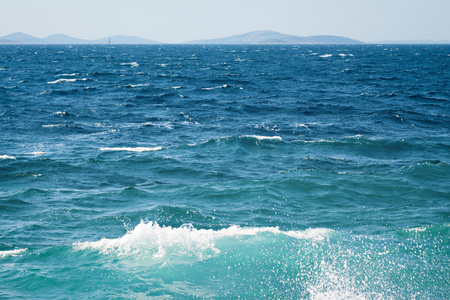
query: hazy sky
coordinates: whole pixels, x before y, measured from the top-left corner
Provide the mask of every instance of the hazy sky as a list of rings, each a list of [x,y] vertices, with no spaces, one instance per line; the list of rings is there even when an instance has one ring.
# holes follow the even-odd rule
[[[450,0],[269,0],[96,0],[0,0],[0,36],[20,31],[40,38],[57,33],[64,33],[77,38],[94,39],[118,34],[125,35],[134,35],[163,42],[183,42],[191,40],[230,36],[256,30],[271,30],[303,36],[328,34],[344,36],[368,42],[373,42],[382,40],[443,39],[450,40]]]

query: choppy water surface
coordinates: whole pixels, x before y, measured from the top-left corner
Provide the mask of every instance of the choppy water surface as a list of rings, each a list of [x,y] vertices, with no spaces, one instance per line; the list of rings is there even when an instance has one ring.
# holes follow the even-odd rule
[[[450,95],[450,46],[187,46],[102,46],[0,46],[0,299],[86,299],[134,299],[138,298],[175,299],[207,298],[228,299],[450,299]]]

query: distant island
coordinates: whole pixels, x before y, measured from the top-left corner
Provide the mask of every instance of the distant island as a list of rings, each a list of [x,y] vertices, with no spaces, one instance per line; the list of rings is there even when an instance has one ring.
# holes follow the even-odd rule
[[[19,32],[17,33],[10,34],[0,38],[0,44],[164,44],[161,42],[155,41],[133,36],[126,36],[120,35],[112,36],[94,40],[89,40],[74,38],[70,36],[63,34],[55,34],[44,38],[40,38],[29,35],[24,33]]]
[[[345,37],[330,35],[319,35],[303,37],[294,35],[285,34],[273,31],[265,30],[260,30],[238,35],[214,39],[196,40],[185,42],[180,44],[274,44],[364,44],[364,42],[357,40]],[[89,40],[76,38],[63,34],[56,34],[41,38],[36,37],[20,32],[15,33],[0,37],[0,44],[170,44],[166,43],[134,36],[130,36],[116,35],[94,40]],[[450,41],[441,40],[437,41],[427,40],[419,40],[415,41],[382,41],[370,44],[450,44]]]
[[[187,44],[363,44],[363,42],[356,40],[344,37],[329,35],[320,35],[305,37],[285,34],[273,31],[264,30],[262,31],[255,31],[240,35],[236,35],[223,38],[203,40],[198,40],[187,42]]]

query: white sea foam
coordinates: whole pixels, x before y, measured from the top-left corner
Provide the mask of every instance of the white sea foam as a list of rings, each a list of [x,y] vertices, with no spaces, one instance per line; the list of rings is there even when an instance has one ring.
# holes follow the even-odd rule
[[[66,79],[62,78],[64,79],[59,79],[54,81],[46,82],[49,84],[54,84],[68,82],[75,82],[78,80],[76,79]]]
[[[334,55],[330,54],[324,54],[326,55],[321,55],[318,57],[325,58],[331,57]]]
[[[67,113],[68,112],[60,111],[56,111],[58,112],[54,112],[53,114],[60,115],[66,115]]]
[[[15,160],[16,158],[12,156],[4,155],[0,155],[0,159],[10,159]]]
[[[50,124],[46,125],[42,125],[42,127],[46,128],[59,127],[65,127],[68,125],[64,124]]]
[[[70,74],[61,74],[56,76],[75,76],[80,74],[78,73],[72,73]]]
[[[294,126],[297,127],[302,127],[308,129],[309,128],[306,124],[300,123],[295,123]]]
[[[129,84],[127,85],[126,86],[126,87],[130,87],[132,88],[139,87],[150,86],[153,84],[139,84],[131,85],[133,84]]]
[[[54,81],[46,82],[49,84],[53,84],[69,82],[83,81],[87,81],[89,79],[85,78],[80,79],[70,78],[71,79],[67,78],[61,78],[63,79],[59,79]]]
[[[26,155],[33,155],[37,156],[46,154],[48,153],[44,152],[37,151],[35,152],[26,153]]]
[[[170,122],[155,123],[153,122],[147,122],[139,124],[139,126],[152,126],[156,127],[169,129],[172,130],[173,128],[173,124]]]
[[[139,64],[136,62],[132,62],[128,63],[122,63],[119,65],[126,66],[135,67],[139,67]]]
[[[330,236],[332,230],[323,228],[313,229],[309,229],[302,231],[283,231],[276,227],[251,227],[245,228],[237,226],[233,226],[216,231],[211,229],[195,229],[191,224],[185,224],[178,228],[160,226],[156,223],[152,222],[145,223],[142,220],[140,224],[120,238],[112,239],[103,239],[93,242],[84,242],[73,244],[77,250],[84,250],[88,249],[98,251],[104,254],[108,254],[113,253],[119,255],[138,255],[150,256],[154,258],[161,258],[167,256],[193,256],[199,259],[207,258],[221,253],[219,244],[227,240],[233,242],[240,242],[243,238],[247,237],[271,234],[277,236],[311,240],[316,242],[322,241]]]
[[[267,136],[249,135],[245,135],[237,137],[240,138],[249,138],[256,139],[261,141],[262,140],[282,141],[282,138],[279,136]],[[222,136],[222,137],[210,139],[211,140],[207,140],[200,143],[194,143],[186,145],[188,146],[196,146],[200,144],[204,144],[208,143],[212,141],[220,141],[227,140],[233,138],[233,136]]]
[[[228,88],[232,86],[230,85],[225,84],[225,85],[218,86],[214,87],[202,88],[202,90],[211,90],[215,89]]]
[[[3,251],[0,251],[0,258],[4,258],[10,256],[17,256],[22,254],[27,251],[27,248],[23,249],[19,249]]]
[[[162,149],[162,147],[155,147],[151,148],[147,147],[103,147],[98,150],[105,151],[121,151],[138,152],[157,151]]]
[[[364,136],[360,134],[356,134],[356,135],[345,136],[342,138],[351,139],[358,139],[365,138]]]
[[[250,135],[245,135],[241,137],[254,138],[258,140],[269,140],[278,141],[282,141],[282,138],[279,136],[266,136]]]

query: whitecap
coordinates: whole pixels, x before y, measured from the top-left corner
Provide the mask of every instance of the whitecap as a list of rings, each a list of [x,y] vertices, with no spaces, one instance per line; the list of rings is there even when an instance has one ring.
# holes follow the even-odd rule
[[[58,112],[54,112],[53,114],[58,115],[66,115],[69,113],[62,111],[56,111]]]
[[[60,127],[64,127],[68,125],[65,124],[50,124],[46,125],[42,125],[42,127],[47,128]]]
[[[138,84],[132,85],[134,84],[129,84],[124,87],[132,87],[130,88],[141,87],[150,86],[153,84]]]
[[[28,250],[29,249],[25,248],[23,249],[18,249],[12,250],[0,251],[0,258],[4,258],[10,256],[17,256],[22,254]]]
[[[173,126],[171,122],[156,123],[150,122],[147,122],[139,124],[139,126],[152,126],[156,127],[169,129],[172,130],[173,128]]]
[[[37,152],[32,152],[24,154],[26,155],[33,155],[37,156],[47,154],[47,152],[35,151]]]
[[[4,155],[0,155],[0,159],[10,159],[15,160],[16,158],[12,156]]]
[[[56,76],[75,76],[80,74],[78,73],[72,73],[70,74],[60,74]]]
[[[227,88],[231,87],[231,85],[225,84],[223,85],[214,87],[202,88],[202,90],[211,90],[216,89]]]
[[[98,241],[90,242],[80,242],[74,244],[74,248],[78,250],[91,250],[98,251],[103,254],[132,255],[140,255],[149,256],[155,258],[162,258],[168,256],[181,256],[196,257],[200,259],[208,258],[221,253],[219,244],[227,240],[233,242],[241,242],[243,237],[262,236],[269,234],[277,236],[309,240],[318,242],[324,240],[330,236],[333,230],[324,228],[308,229],[301,231],[283,231],[276,227],[240,227],[234,225],[224,229],[219,230],[205,229],[196,229],[190,224],[185,224],[178,228],[174,228],[170,226],[160,226],[154,222],[147,222],[142,221],[134,229],[128,232],[124,236],[114,239],[109,239],[105,238]]]
[[[321,55],[318,57],[325,58],[331,57],[334,55],[330,54],[324,54],[326,55]]]
[[[162,147],[155,147],[151,148],[147,147],[133,147],[135,148],[129,147],[103,147],[98,150],[103,151],[121,151],[138,152],[157,151],[162,149]]]
[[[132,62],[128,63],[122,63],[119,65],[126,66],[135,67],[139,67],[139,64],[136,62]]]
[[[267,136],[251,135],[245,135],[240,137],[249,138],[253,138],[259,140],[269,140],[278,141],[282,141],[282,138],[279,136]]]
[[[46,82],[49,84],[54,84],[68,82],[75,82],[78,80],[76,79],[66,79],[62,78],[64,79],[59,79],[54,81]]]
[[[308,129],[310,128],[305,124],[301,123],[295,123],[294,126],[297,127],[302,127]]]
[[[355,134],[357,135],[345,136],[342,138],[353,139],[360,139],[365,138],[364,136],[360,134]]]

